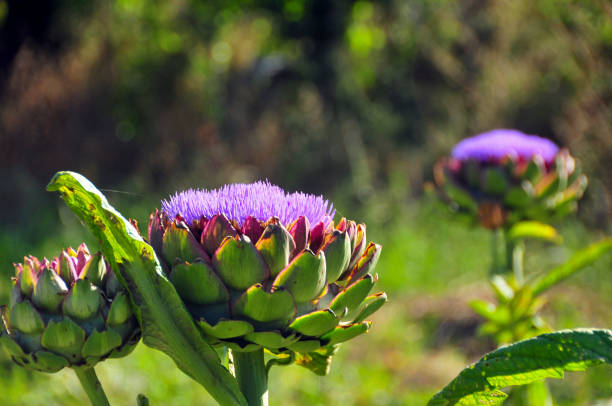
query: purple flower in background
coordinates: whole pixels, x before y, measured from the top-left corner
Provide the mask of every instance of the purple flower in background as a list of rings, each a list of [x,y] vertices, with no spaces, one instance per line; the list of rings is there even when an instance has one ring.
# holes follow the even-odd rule
[[[209,219],[218,214],[223,214],[230,220],[234,220],[241,225],[251,215],[260,221],[266,221],[272,217],[278,217],[283,224],[290,224],[301,216],[305,216],[312,225],[322,221],[326,225],[331,222],[335,212],[331,203],[322,197],[299,192],[288,193],[278,186],[266,182],[259,181],[249,184],[230,184],[217,189],[210,190],[200,189],[190,189],[177,193],[166,200],[162,200],[162,209],[170,218],[181,215],[188,224],[203,217]]]
[[[538,136],[525,134],[517,130],[509,129],[497,129],[462,140],[454,147],[451,154],[452,157],[461,161],[470,159],[482,161],[495,160],[500,160],[506,157],[519,160],[529,160],[535,156],[539,156],[547,163],[553,162],[559,150],[558,146],[550,140]]]

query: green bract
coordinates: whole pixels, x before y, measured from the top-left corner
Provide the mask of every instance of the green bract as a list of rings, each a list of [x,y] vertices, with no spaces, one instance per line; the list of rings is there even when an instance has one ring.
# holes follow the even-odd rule
[[[16,275],[11,293],[10,305],[1,307],[0,341],[15,362],[25,367],[44,372],[55,372],[65,367],[91,366],[108,357],[117,358],[129,354],[140,339],[140,330],[132,312],[128,296],[99,252],[91,256],[86,246],[82,244],[76,252],[71,248],[64,250],[58,258],[40,261],[32,256],[24,257],[24,264],[15,264]]]
[[[149,220],[149,240],[159,257],[167,274],[205,338],[211,345],[228,347],[234,351],[249,352],[263,348],[277,355],[287,354],[296,357],[296,362],[321,374],[325,374],[336,345],[367,331],[371,323],[365,320],[387,301],[384,293],[370,294],[378,276],[373,272],[381,250],[381,245],[366,242],[365,225],[342,219],[338,225],[319,223],[311,228],[307,219],[303,216],[285,226],[276,216],[263,223],[251,216],[240,225],[221,214],[186,224],[182,217],[170,218],[164,213],[156,211]]]

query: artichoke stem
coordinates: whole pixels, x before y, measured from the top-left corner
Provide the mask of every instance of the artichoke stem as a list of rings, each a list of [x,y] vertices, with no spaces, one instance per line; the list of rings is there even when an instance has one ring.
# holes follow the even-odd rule
[[[249,406],[268,406],[268,401],[267,374],[264,359],[263,349],[250,352],[244,352],[232,351],[232,355],[234,366],[235,376],[238,382],[239,387],[246,399]]]
[[[506,234],[504,230],[500,228],[491,231],[491,257],[492,261],[490,271],[490,276],[504,274],[510,270],[510,268],[507,264],[506,249]]]
[[[93,406],[110,406],[109,402],[93,367],[75,367],[74,370],[92,405]]]

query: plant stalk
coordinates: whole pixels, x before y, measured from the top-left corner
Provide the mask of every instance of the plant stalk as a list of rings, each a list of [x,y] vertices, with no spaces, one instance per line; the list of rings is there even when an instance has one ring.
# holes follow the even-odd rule
[[[506,246],[505,232],[501,229],[497,229],[491,231],[491,259],[492,261],[490,271],[490,276],[498,275],[499,274],[503,274],[508,271],[509,268],[506,267],[505,254],[504,250]]]
[[[109,402],[93,367],[75,367],[74,370],[92,405],[93,406],[110,406]]]
[[[250,352],[242,352],[232,351],[232,355],[234,366],[234,372],[240,389],[246,399],[249,406],[268,406],[268,391],[267,374],[265,366],[263,349]]]

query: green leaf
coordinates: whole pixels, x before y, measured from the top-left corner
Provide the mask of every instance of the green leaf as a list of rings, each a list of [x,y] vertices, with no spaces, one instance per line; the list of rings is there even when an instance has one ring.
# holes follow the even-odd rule
[[[576,253],[564,264],[550,270],[534,284],[533,291],[534,296],[538,295],[580,270],[589,265],[612,249],[612,238],[607,238],[599,242],[592,244]]]
[[[429,401],[428,406],[473,405],[500,405],[507,396],[500,389],[508,386],[523,385],[549,378],[563,378],[565,371],[582,371],[589,367],[603,363],[612,363],[612,331],[606,330],[576,329],[578,330],[566,330],[542,335],[500,348],[486,355],[479,361],[463,370],[453,381]]]
[[[110,262],[115,272],[129,291],[134,305],[134,310],[143,330],[143,342],[147,345],[167,353],[181,370],[198,382],[222,405],[246,405],[246,401],[240,391],[236,381],[229,372],[222,366],[216,353],[202,338],[200,333],[173,286],[163,274],[158,260],[152,248],[146,244],[135,228],[118,212],[109,204],[104,196],[92,183],[81,175],[71,172],[58,172],[47,187],[48,191],[59,191],[69,207],[101,242],[103,254]]]
[[[556,243],[561,243],[562,239],[555,228],[547,224],[534,221],[523,221],[512,226],[507,235],[508,239],[515,241],[530,238],[543,240]]]

